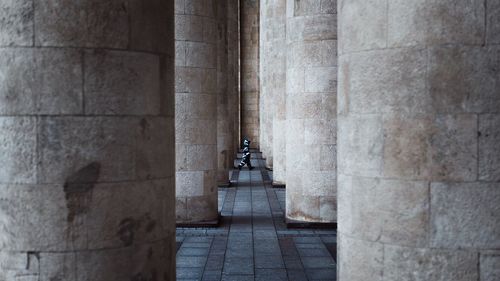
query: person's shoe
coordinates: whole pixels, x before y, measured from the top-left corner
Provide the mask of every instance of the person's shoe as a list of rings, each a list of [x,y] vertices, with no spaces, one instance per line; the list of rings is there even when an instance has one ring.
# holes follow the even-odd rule
[[[241,170],[242,168],[242,166],[238,166],[238,169]]]
[[[250,165],[249,170],[253,170],[255,168],[251,166]]]

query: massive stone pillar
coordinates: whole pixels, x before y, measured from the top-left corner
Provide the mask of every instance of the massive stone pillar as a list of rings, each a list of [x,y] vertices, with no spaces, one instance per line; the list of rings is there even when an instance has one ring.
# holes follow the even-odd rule
[[[276,147],[281,155],[277,156],[280,163],[278,163],[278,174],[280,174],[284,168],[284,132],[280,131],[278,135],[275,134],[274,127],[279,131],[284,122],[276,124],[273,119],[284,119],[285,106],[286,70],[286,0],[265,0],[261,2],[260,11],[260,84],[260,134],[261,150],[266,160],[266,166],[272,168],[273,166],[275,151]],[[283,146],[281,147],[272,145],[275,140]]]
[[[339,126],[338,130],[339,190],[339,281],[375,280],[428,280],[482,281],[499,279],[500,247],[500,103],[500,26],[498,19],[500,2],[491,0],[483,1],[420,0],[416,1],[362,1],[342,0],[339,5],[340,17]]]
[[[236,158],[236,153],[239,147],[240,139],[239,141],[240,129],[240,43],[239,20],[240,10],[239,1],[231,0],[226,0],[228,9],[227,19],[228,23],[227,30],[227,49],[228,69],[227,73],[228,77],[228,84],[227,88],[228,94],[228,113],[231,117],[230,129],[233,132],[232,139],[233,144],[231,145],[232,149],[231,154],[232,159]]]
[[[178,223],[206,223],[216,221],[218,217],[216,173],[217,169],[217,47],[217,36],[216,5],[215,0],[203,1],[190,1],[176,0],[175,15],[175,38],[176,42],[175,61],[175,126],[176,138],[175,142],[176,150],[176,217]]]
[[[175,280],[174,157],[173,77],[174,43],[173,1],[131,1],[91,0],[71,1],[53,0],[49,1],[1,1],[0,8],[0,280],[101,280]]]
[[[238,90],[237,86],[238,78],[238,51],[239,47],[238,38],[238,1],[230,0],[225,0],[221,1],[217,1],[217,70],[217,142],[218,162],[217,181],[219,186],[229,186],[229,170],[233,169],[236,152],[237,142],[235,137],[237,130],[234,125],[238,121],[237,114],[239,113],[238,100]]]
[[[266,166],[273,168],[273,180],[276,185],[283,185],[285,182],[285,138],[286,127],[285,118],[286,106],[285,102],[286,90],[286,0],[266,0],[261,2],[261,34],[260,38],[261,44],[260,61],[261,101],[261,149],[266,159]]]
[[[241,14],[240,31],[241,29],[241,121],[241,138],[246,137],[250,139],[252,148],[260,149],[259,122],[259,31],[259,4],[260,0],[240,0]]]
[[[286,95],[286,182],[287,186],[286,203],[286,219],[291,222],[295,221],[313,223],[332,223],[336,221],[336,86],[337,63],[336,1],[288,1],[286,31],[287,50]]]

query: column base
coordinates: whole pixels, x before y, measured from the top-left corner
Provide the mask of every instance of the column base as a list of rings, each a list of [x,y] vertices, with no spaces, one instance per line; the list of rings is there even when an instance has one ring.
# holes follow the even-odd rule
[[[221,214],[219,213],[216,219],[208,221],[190,222],[186,222],[176,223],[176,227],[191,228],[211,227],[217,227],[220,225],[221,219]]]
[[[228,182],[223,182],[216,184],[219,186],[217,187],[227,188],[231,186],[231,181],[226,181]]]
[[[335,222],[330,223],[312,222],[299,221],[286,218],[285,217],[285,221],[287,228],[296,228],[307,229],[311,228],[320,229],[337,229],[337,223]]]
[[[275,188],[286,188],[286,184],[279,182],[272,182],[272,187]]]

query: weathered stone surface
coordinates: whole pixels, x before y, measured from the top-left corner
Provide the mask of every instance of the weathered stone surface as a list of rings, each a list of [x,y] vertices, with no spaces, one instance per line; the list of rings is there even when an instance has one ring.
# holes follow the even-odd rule
[[[38,168],[39,182],[44,183],[63,183],[75,176],[79,179],[79,174],[86,171],[90,167],[96,167],[95,175],[90,178],[82,178],[82,181],[86,182],[132,180],[136,178],[135,167],[136,133],[139,128],[139,120],[134,118],[92,117],[44,117],[39,120],[38,136],[39,162]]]
[[[406,248],[386,245],[384,248],[384,280],[396,281],[397,280],[427,280],[431,281],[452,280],[462,281],[477,280],[479,276],[478,267],[478,256],[476,252],[462,251],[453,251],[433,249],[420,249]]]
[[[344,176],[340,176],[339,183],[348,190],[343,191],[340,205],[343,209],[341,213],[344,233],[357,238],[385,243],[421,247],[427,245],[427,237],[429,230],[429,188],[427,182],[411,182]],[[369,225],[365,221],[370,221]]]
[[[59,280],[76,281],[78,280],[78,274],[76,268],[76,255],[73,253],[41,253],[40,256],[40,280],[43,281]]]
[[[31,185],[0,185],[0,228],[3,234],[0,240],[0,245],[5,251],[28,252],[51,251],[63,251],[81,249],[85,248],[87,244],[87,237],[84,214],[88,211],[88,204],[91,200],[91,194],[83,190],[79,192],[65,192],[64,185],[45,185],[41,186]],[[7,257],[14,258],[14,256],[7,253]],[[25,266],[25,261],[22,266]]]
[[[32,1],[25,0],[21,1],[15,0],[5,0],[0,3],[0,45],[5,46],[31,46],[33,43],[33,6]]]
[[[385,120],[384,133],[385,137],[384,150],[384,176],[411,179],[426,179],[431,178],[437,180],[463,180],[467,181],[474,180],[477,176],[477,118],[472,115],[440,115],[435,120],[423,119],[408,119],[403,121],[397,118]],[[410,126],[414,130],[407,130]]]
[[[486,114],[484,115],[480,115],[479,120],[478,137],[479,135],[479,153],[478,157],[479,161],[479,179],[482,180],[496,182],[500,181],[500,114]]]
[[[500,208],[498,203],[500,199],[500,191],[498,183],[433,183],[431,186],[431,231],[430,239],[432,247],[449,248],[455,249],[458,248],[498,248],[500,244],[500,231],[498,226],[500,223]]]
[[[130,30],[128,18],[129,16],[129,8],[128,1],[122,0],[115,1],[107,0],[106,1],[98,0],[75,1],[69,2],[61,0],[56,0],[52,1],[37,1],[35,4],[35,24],[36,28],[35,37],[35,44],[39,46],[60,46],[83,47],[104,47],[125,49],[129,43],[128,35]]]
[[[87,69],[85,76],[85,110],[87,114],[100,114],[111,115],[118,114],[141,115],[157,115],[160,111],[160,61],[157,55],[122,52],[104,51],[90,51],[85,54],[85,69]]]
[[[424,115],[430,112],[429,106],[431,101],[426,89],[426,51],[421,49],[391,49],[389,50],[379,50],[353,55],[346,55],[345,60],[349,62],[340,72],[340,79],[343,83],[343,90],[339,91],[340,99],[345,100],[345,109],[349,112],[364,114],[376,113],[414,115]]]
[[[489,252],[487,253],[482,253],[480,256],[480,281],[494,281],[499,279],[500,277],[500,253],[498,252]]]
[[[339,117],[338,122],[337,141],[338,152],[349,156],[342,159],[338,164],[338,172],[342,174],[351,175],[355,174],[361,176],[375,177],[381,175],[383,166],[383,162],[384,144],[383,145],[384,136],[383,125],[381,117],[373,115],[360,116],[352,115],[349,118]],[[362,134],[364,137],[357,137]]]
[[[172,55],[174,55],[172,48],[170,46],[172,38],[174,38],[173,17],[165,18],[164,15],[173,13],[172,6],[166,1],[160,0],[146,1],[135,0],[129,1],[130,25],[130,48],[134,50],[141,50]]]
[[[446,47],[438,47],[432,48],[429,52],[429,65],[427,71],[428,85],[432,101],[432,106],[438,113],[464,113],[468,112],[475,113],[498,113],[500,110],[500,93],[497,81],[500,72],[499,47],[448,46]]]
[[[0,183],[36,183],[37,177],[36,164],[37,166],[36,151],[36,122],[35,118],[23,117],[25,118],[5,117],[0,117],[0,146],[0,175]]]
[[[86,216],[86,228],[88,235],[88,249],[97,249],[126,247],[147,242],[158,241],[164,237],[163,218],[163,209],[162,198],[171,196],[171,191],[166,182],[162,181],[145,181],[140,183],[98,184],[91,191],[91,198]]]
[[[493,0],[486,0],[487,11],[486,9],[487,16],[486,29],[487,27],[486,34],[487,34],[486,41],[487,44],[500,44],[500,35],[499,37],[500,31],[500,2]]]
[[[82,52],[75,50],[53,49],[13,49],[8,48],[0,50],[0,113],[7,114],[81,114],[82,110],[82,92],[83,88],[82,65]]]
[[[36,254],[30,253],[12,252],[2,251],[0,254],[0,280],[21,280],[25,281],[38,280],[40,261]],[[20,279],[20,276],[23,276],[27,278],[34,278],[32,279]]]
[[[387,0],[339,0],[339,38],[342,38],[339,43],[339,53],[384,48],[387,44],[387,35],[388,31],[387,16]]]
[[[394,47],[420,45],[432,45],[452,43],[475,44],[482,44],[484,39],[485,6],[483,1],[461,1],[448,0],[444,1],[438,0],[417,0],[410,3],[400,0],[388,0],[388,47]]]
[[[372,280],[375,281],[383,281],[383,276],[384,248],[383,244],[353,239],[341,233],[338,240],[339,245],[338,260],[338,276],[339,280],[360,281]]]
[[[220,70],[217,45],[218,47],[217,20],[215,10],[215,1],[183,1],[184,12],[175,15],[176,21],[176,31],[175,38],[180,50],[186,51],[177,58],[176,62],[181,64],[175,66],[176,85],[175,114],[175,125],[176,137],[175,142],[176,152],[176,208],[178,208],[177,223],[214,220],[217,212],[217,199],[216,180],[218,164],[217,142],[218,96],[219,92],[218,75]]]

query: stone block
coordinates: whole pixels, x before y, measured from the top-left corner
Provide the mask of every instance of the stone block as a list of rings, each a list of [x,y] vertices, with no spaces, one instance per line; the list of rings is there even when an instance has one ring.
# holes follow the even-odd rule
[[[214,221],[218,219],[217,206],[217,193],[211,194],[207,196],[195,197],[187,197],[187,217],[192,221]]]
[[[338,276],[339,280],[360,281],[372,280],[373,281],[383,281],[384,244],[353,239],[341,233],[338,240],[339,245],[338,260]]]
[[[451,280],[463,281],[478,280],[478,256],[476,252],[462,251],[453,251],[434,249],[417,249],[386,245],[384,249],[384,280],[392,281],[407,280],[426,280],[430,281]]]
[[[204,171],[176,171],[176,197],[202,196],[204,195]]]
[[[316,93],[320,92],[325,93],[332,93],[336,92],[337,74],[337,67],[311,67],[305,69],[305,92]]]
[[[0,5],[0,45],[5,46],[31,46],[33,43],[33,15],[33,5],[31,1],[23,0],[24,1],[12,0],[5,0]]]
[[[216,93],[217,89],[217,73],[216,69],[189,68],[180,67],[176,67],[175,72],[176,73],[175,78],[175,89],[176,93],[199,93],[212,94]]]
[[[97,184],[93,189],[91,194],[92,198],[89,204],[86,219],[88,238],[88,249],[100,249],[126,247],[147,242],[156,241],[164,237],[163,218],[163,203],[162,198],[171,196],[171,191],[165,187],[161,180],[159,181],[151,181],[135,182],[112,184]]]
[[[166,1],[160,0],[146,1],[135,0],[129,1],[130,27],[130,48],[134,50],[140,50],[165,54],[174,55],[171,45],[171,41],[174,36],[173,24],[174,16],[170,13],[174,10],[172,1]],[[169,17],[165,18],[165,15],[170,15]]]
[[[77,281],[78,276],[76,269],[76,255],[73,253],[40,253],[40,281],[64,280],[71,281]]]
[[[334,120],[318,119],[308,119],[303,122],[305,122],[304,143],[308,145],[330,145],[336,143],[336,125]],[[331,155],[324,155],[327,157],[331,157]]]
[[[104,251],[87,251],[79,252],[76,257],[77,262],[76,266],[76,270],[78,273],[77,280],[88,281],[128,280],[133,276],[133,272],[136,266],[131,266],[131,258],[133,254],[133,247],[126,247],[128,248],[111,249]],[[145,262],[147,259],[143,258]]]
[[[500,50],[498,47],[462,46],[432,47],[429,52],[429,65],[427,69],[428,85],[432,101],[432,106],[438,113],[464,113],[468,112],[479,113],[496,113],[500,112],[500,92],[497,80],[499,73],[500,62],[497,58]]]
[[[339,117],[338,122],[337,140],[338,154],[338,159],[344,159],[338,163],[338,169],[339,173],[344,174],[375,177],[382,175],[384,148],[384,134],[382,118],[377,116],[371,115],[361,116],[353,114],[351,118]]]
[[[294,30],[294,32],[289,35],[287,32],[287,43],[302,41],[327,40],[337,38],[337,16],[332,14],[332,15],[317,14],[313,16],[288,18],[287,22],[287,30]]]
[[[500,252],[489,252],[480,254],[480,263],[479,261],[480,267],[480,281],[494,281],[500,279]]]
[[[174,126],[172,118],[149,117],[141,119],[140,125],[137,129],[137,142],[135,156],[136,154],[136,174],[139,179],[157,179],[171,177],[174,175],[174,165],[171,163],[175,156],[174,147],[175,147],[174,132]]]
[[[217,116],[217,95],[204,94],[176,93],[176,119],[181,120],[192,120],[196,119],[207,120],[212,120],[215,124]],[[216,132],[213,132],[214,135]]]
[[[500,199],[500,191],[498,183],[433,183],[431,186],[431,225],[430,240],[432,247],[457,249],[466,248],[496,248],[500,247],[500,233],[497,226],[500,225],[500,206],[498,203]]]
[[[331,170],[313,171],[302,171],[302,176],[303,194],[310,196],[316,196],[321,199],[321,198],[325,197],[325,198],[334,196],[337,193],[336,188],[336,173],[334,167],[330,167]]]
[[[320,67],[337,66],[337,40],[322,40],[320,41],[310,41],[294,43],[288,45],[286,66],[290,68],[296,68],[308,66],[311,67]]]
[[[435,120],[423,119],[408,119],[403,121],[398,118],[392,118],[385,120],[384,129],[385,133],[384,156],[384,175],[398,178],[413,179],[460,180],[470,181],[477,178],[477,121],[474,115],[439,115]]]
[[[1,185],[0,190],[0,209],[2,216],[0,223],[0,229],[3,229],[0,245],[5,251],[28,252],[51,251],[62,251],[84,249],[87,244],[87,234],[85,226],[85,214],[88,210],[88,204],[91,199],[88,193],[83,191],[71,194],[65,190],[63,185]],[[23,256],[25,262],[27,257]],[[27,266],[24,261],[23,266]]]
[[[286,218],[288,219],[300,221],[305,222],[318,222],[320,217],[320,201],[319,197],[313,196],[309,196],[299,193],[287,192],[286,201],[287,201]],[[288,183],[292,183],[292,181],[287,181],[287,187],[288,189],[300,192],[300,189],[295,188]]]
[[[39,162],[37,172],[40,183],[63,183],[76,180],[92,183],[98,182],[121,181],[136,179],[136,164],[135,160],[136,146],[136,133],[140,127],[139,120],[134,118],[118,117],[44,117],[39,120],[38,137]]]
[[[479,141],[479,153],[478,157],[479,163],[479,180],[488,181],[493,181],[497,182],[500,181],[500,131],[499,127],[500,121],[500,114],[486,114],[479,116],[479,126],[478,131]]]
[[[340,193],[341,206],[345,209],[339,214],[347,216],[342,232],[358,238],[390,244],[405,245],[415,247],[424,247],[427,243],[429,216],[429,187],[427,182],[387,180],[368,178],[341,176],[339,180],[339,188],[344,190]]]
[[[400,0],[388,0],[388,47],[415,46],[423,46],[458,43],[471,44],[482,44],[484,39],[485,8],[484,2],[478,1],[430,0],[422,0],[412,1],[410,5],[407,1]]]
[[[178,118],[176,121],[176,128],[177,128],[175,136],[177,144],[210,144],[215,145],[217,142],[217,135],[213,133],[217,131],[217,123],[213,120],[207,120],[192,118],[194,119]]]
[[[354,54],[341,59],[350,63],[344,65],[340,73],[340,78],[343,84],[339,92],[339,99],[349,101],[344,106],[348,112],[367,114],[375,113],[394,114],[403,114],[407,116],[427,116],[432,112],[431,99],[426,88],[426,74],[427,68],[426,51],[421,49],[391,49],[389,50],[379,50]]]
[[[378,49],[386,47],[388,29],[387,18],[387,0],[340,0],[338,5],[339,9],[339,37],[343,39],[339,43],[339,53],[346,53],[364,50]]]
[[[82,64],[80,51],[59,49],[2,49],[0,53],[0,102],[0,112],[7,114],[82,114]]]
[[[93,114],[118,115],[122,114],[131,115],[157,115],[160,111],[160,61],[158,56],[142,53],[134,53],[110,51],[102,51],[88,51],[85,55],[85,110],[87,114]]]
[[[37,163],[36,122],[35,118],[23,117],[0,117],[0,144],[1,142],[0,151],[0,181],[2,183],[36,183],[37,177],[37,173],[36,169]]]
[[[486,42],[488,45],[493,44],[499,44],[500,42],[500,2],[493,0],[487,0],[486,3],[487,10],[486,11],[487,15],[486,29],[487,27],[486,34]]]
[[[200,42],[186,42],[186,66],[190,67],[211,68],[216,68],[216,46],[212,44]]]
[[[330,196],[326,197],[322,196],[320,198],[320,221],[323,222],[337,222],[337,198],[334,196]]]
[[[288,93],[286,103],[286,115],[287,119],[318,119],[326,117],[326,107],[323,103],[323,96],[331,93],[322,94],[324,93]]]
[[[113,48],[126,49],[129,43],[128,37],[130,29],[128,18],[129,18],[129,8],[128,1],[124,0],[110,1],[112,0],[97,0],[75,1],[53,0],[55,1],[40,1],[35,3],[35,24],[36,28],[35,39],[35,45],[40,46],[79,47],[92,47]]]
[[[0,254],[0,280],[12,280],[19,281],[21,276],[30,277],[36,277],[39,273],[39,258],[35,254],[18,252],[12,252],[2,251]],[[39,280],[37,279],[21,279],[24,281]]]

